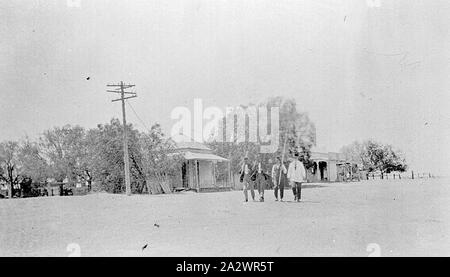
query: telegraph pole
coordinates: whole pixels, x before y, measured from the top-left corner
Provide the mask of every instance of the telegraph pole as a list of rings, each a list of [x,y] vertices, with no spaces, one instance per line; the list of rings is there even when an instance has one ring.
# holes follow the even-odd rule
[[[126,125],[126,117],[125,104],[125,100],[137,97],[137,93],[127,91],[125,90],[136,86],[129,84],[124,84],[121,80],[120,84],[108,84],[107,87],[112,87],[116,90],[107,90],[107,92],[117,93],[121,95],[119,99],[112,100],[112,102],[121,101],[122,103],[123,127],[123,137],[124,159],[124,169],[126,191],[126,195],[130,196],[131,194],[130,170],[129,162],[128,143],[128,139]]]

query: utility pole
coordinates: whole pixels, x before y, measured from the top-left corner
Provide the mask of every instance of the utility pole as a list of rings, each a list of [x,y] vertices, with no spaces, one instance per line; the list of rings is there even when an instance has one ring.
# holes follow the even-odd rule
[[[128,139],[126,125],[126,117],[125,104],[125,100],[137,97],[137,93],[127,91],[125,90],[136,86],[129,84],[124,84],[121,80],[120,84],[108,84],[107,87],[112,87],[116,90],[107,90],[107,92],[117,93],[121,95],[119,99],[112,100],[112,102],[121,101],[122,103],[123,127],[123,138],[124,160],[124,170],[126,191],[126,195],[131,196],[130,168],[129,162],[128,143]]]

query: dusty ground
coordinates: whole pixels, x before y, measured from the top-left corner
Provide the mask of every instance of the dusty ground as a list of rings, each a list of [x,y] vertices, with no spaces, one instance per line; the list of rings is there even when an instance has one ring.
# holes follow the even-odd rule
[[[450,184],[448,179],[366,181],[358,183],[311,184],[303,192],[304,203],[292,203],[292,191],[286,191],[286,203],[274,202],[273,191],[266,191],[266,203],[250,202],[244,205],[242,191],[215,193],[187,193],[168,195],[137,195],[129,197],[121,195],[97,194],[85,196],[0,200],[0,255],[27,256],[69,256],[68,245],[74,243],[80,245],[80,256],[288,256],[367,256],[372,252],[367,245],[376,242],[382,256],[420,256],[450,255]]]

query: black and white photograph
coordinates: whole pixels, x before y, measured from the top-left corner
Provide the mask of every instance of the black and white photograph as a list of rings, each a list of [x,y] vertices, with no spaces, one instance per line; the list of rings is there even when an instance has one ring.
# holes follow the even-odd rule
[[[442,0],[18,0],[0,2],[0,257],[218,257],[217,262],[191,263],[187,260],[169,268],[169,272],[272,271],[278,265],[269,258],[344,257],[450,257],[450,2]],[[242,257],[241,262],[226,262],[225,258]]]

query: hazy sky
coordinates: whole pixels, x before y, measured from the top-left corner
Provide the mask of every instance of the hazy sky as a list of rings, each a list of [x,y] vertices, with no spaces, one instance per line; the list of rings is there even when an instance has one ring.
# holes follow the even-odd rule
[[[318,145],[332,152],[355,140],[370,138],[395,145],[404,151],[413,169],[441,173],[450,168],[450,29],[450,1],[317,0],[311,1],[256,0],[128,1],[79,1],[80,7],[70,7],[66,0],[0,1],[0,80],[1,84],[0,119],[0,140],[17,139],[26,135],[35,137],[45,129],[69,123],[92,127],[121,115],[120,103],[111,103],[113,96],[105,92],[107,83],[122,81],[134,83],[139,97],[130,101],[139,116],[149,126],[159,121],[168,133],[174,121],[170,119],[170,113],[177,105],[193,109],[193,98],[201,98],[205,106],[225,107],[259,101],[274,95],[296,98],[300,110],[307,112],[316,125]],[[144,126],[129,108],[128,120],[144,131]]]

